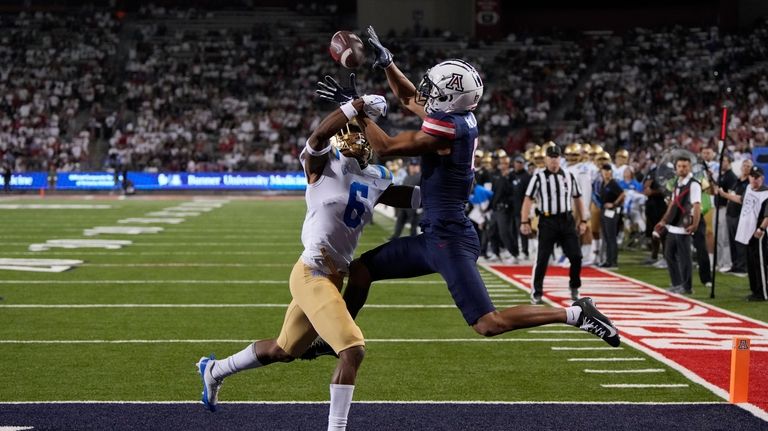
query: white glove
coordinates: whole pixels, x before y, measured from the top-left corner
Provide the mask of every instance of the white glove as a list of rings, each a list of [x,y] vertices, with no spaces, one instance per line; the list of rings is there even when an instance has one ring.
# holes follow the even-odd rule
[[[374,121],[378,120],[380,116],[386,116],[388,106],[386,100],[383,96],[379,95],[363,95],[362,99],[364,103],[363,111],[368,117]]]

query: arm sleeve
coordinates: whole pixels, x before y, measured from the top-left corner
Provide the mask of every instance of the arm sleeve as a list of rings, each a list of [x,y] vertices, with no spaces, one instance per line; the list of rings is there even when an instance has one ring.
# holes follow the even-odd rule
[[[572,173],[569,173],[571,183],[573,192],[572,195],[573,198],[579,198],[582,196],[582,192],[578,182],[575,177]]]
[[[536,175],[530,179],[525,195],[532,199],[535,199],[535,195],[537,194],[539,185],[539,177],[540,176]]]

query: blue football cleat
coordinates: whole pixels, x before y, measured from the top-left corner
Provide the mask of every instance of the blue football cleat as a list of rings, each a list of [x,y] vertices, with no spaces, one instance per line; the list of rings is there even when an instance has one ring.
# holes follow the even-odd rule
[[[212,376],[212,369],[215,362],[215,357],[212,353],[209,357],[201,357],[196,366],[197,370],[201,377],[203,386],[202,397],[202,402],[205,407],[212,412],[216,411],[218,400],[218,392],[224,379],[220,380],[216,379]]]

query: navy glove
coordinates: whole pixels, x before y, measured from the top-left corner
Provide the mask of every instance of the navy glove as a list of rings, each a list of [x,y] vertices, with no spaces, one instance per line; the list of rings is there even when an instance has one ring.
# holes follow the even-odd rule
[[[316,93],[319,98],[326,100],[335,102],[341,105],[357,98],[359,98],[356,87],[356,78],[354,73],[351,73],[349,80],[349,87],[342,87],[333,77],[326,75],[324,78],[325,83],[321,81],[317,83],[318,88],[317,88]]]
[[[368,40],[375,52],[375,58],[373,64],[373,68],[379,68],[384,69],[392,63],[393,57],[392,53],[382,45],[373,27],[369,26],[367,30],[369,36]]]

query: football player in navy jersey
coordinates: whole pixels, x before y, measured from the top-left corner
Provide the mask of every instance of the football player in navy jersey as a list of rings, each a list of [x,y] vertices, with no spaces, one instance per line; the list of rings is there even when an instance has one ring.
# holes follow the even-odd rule
[[[405,108],[419,116],[423,121],[421,130],[405,131],[390,137],[373,122],[361,115],[358,120],[374,151],[380,156],[421,156],[422,235],[394,239],[364,254],[350,264],[350,276],[344,297],[353,318],[364,304],[371,283],[378,280],[414,277],[438,272],[443,277],[452,296],[467,323],[482,336],[493,336],[512,330],[553,323],[568,323],[597,335],[613,346],[619,346],[620,340],[617,329],[593,305],[590,298],[583,298],[567,308],[545,308],[534,306],[518,306],[499,311],[493,305],[476,265],[480,247],[477,233],[464,213],[474,176],[474,156],[478,140],[477,120],[472,112],[481,100],[484,86],[481,77],[472,65],[463,60],[451,59],[439,63],[428,70],[418,88],[408,80],[393,62],[392,53],[381,44],[373,28],[369,27],[369,41],[376,52],[374,67],[384,70],[390,87]],[[357,112],[371,109],[363,99],[355,98],[351,103]]]

